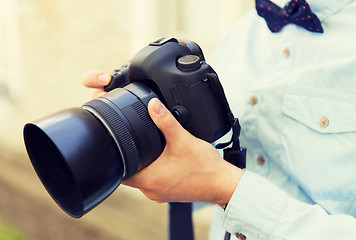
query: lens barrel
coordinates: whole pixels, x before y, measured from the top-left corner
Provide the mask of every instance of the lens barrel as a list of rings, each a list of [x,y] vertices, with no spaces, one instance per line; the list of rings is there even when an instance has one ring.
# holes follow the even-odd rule
[[[148,114],[147,106],[150,99],[158,96],[144,85],[139,83],[133,83],[123,88],[118,88],[97,99],[87,102],[80,108],[72,108],[53,114],[34,123],[27,123],[24,128],[24,139],[27,151],[33,166],[41,181],[51,196],[62,209],[70,215],[77,218],[82,216],[93,208],[111,194],[123,180],[128,178],[155,160],[163,150],[165,144],[164,137],[154,124]]]

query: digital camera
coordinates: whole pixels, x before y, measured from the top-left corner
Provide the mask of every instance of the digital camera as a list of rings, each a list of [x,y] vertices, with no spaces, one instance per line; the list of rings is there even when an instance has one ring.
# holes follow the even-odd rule
[[[120,183],[145,167],[158,158],[165,146],[165,140],[163,135],[155,125],[148,114],[147,107],[149,101],[153,98],[159,98],[185,129],[195,136],[209,142],[214,142],[231,130],[232,115],[223,90],[216,73],[205,61],[202,51],[198,45],[192,41],[178,40],[174,38],[162,38],[151,43],[136,54],[130,63],[113,72],[111,82],[104,88],[108,93],[96,99],[89,101],[82,106],[63,110],[43,118],[33,123],[26,124],[24,128],[24,140],[29,157],[35,170],[41,181],[51,196],[62,209],[73,217],[80,217],[89,211],[107,197],[118,187]]]

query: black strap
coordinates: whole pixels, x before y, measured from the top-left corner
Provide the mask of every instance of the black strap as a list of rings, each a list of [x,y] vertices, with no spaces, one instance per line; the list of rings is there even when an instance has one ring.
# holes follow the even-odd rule
[[[231,126],[232,126],[234,121],[234,117],[229,106],[227,99],[220,81],[219,80],[217,74],[213,73],[207,73],[206,76],[211,86],[211,89],[215,96],[219,104],[219,108],[220,106],[229,120]]]
[[[171,202],[168,206],[168,240],[193,240],[194,238],[193,226],[192,217],[192,203],[185,203]]]
[[[239,141],[240,132],[241,128],[239,124],[239,122],[237,118],[235,118],[234,121],[232,128],[232,137],[230,141],[225,143],[223,143],[216,145],[217,150],[218,149],[223,149],[224,147],[223,154],[223,158],[227,161],[236,166],[242,169],[246,167],[246,148],[241,147]],[[231,144],[232,143],[231,147],[227,148],[225,148]]]
[[[216,149],[224,149],[224,159],[227,161],[240,168],[246,168],[246,149],[240,147],[239,138],[241,128],[238,119],[234,117],[233,113],[232,113],[225,95],[223,88],[218,78],[217,74],[213,73],[208,73],[206,76],[210,84],[212,92],[213,92],[219,104],[223,110],[229,121],[230,125],[232,129],[232,137],[229,142],[223,143],[216,145]],[[231,148],[225,148],[232,144]]]

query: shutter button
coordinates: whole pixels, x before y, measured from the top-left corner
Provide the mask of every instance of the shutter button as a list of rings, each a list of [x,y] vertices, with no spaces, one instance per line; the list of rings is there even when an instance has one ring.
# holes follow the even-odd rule
[[[177,67],[181,70],[187,72],[196,70],[200,68],[201,64],[200,59],[198,56],[194,55],[185,55],[187,56],[180,57],[177,61]]]

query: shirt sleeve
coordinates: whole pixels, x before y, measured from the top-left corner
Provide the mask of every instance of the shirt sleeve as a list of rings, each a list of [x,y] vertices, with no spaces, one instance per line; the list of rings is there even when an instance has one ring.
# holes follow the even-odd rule
[[[347,240],[356,239],[356,219],[348,215],[330,215],[318,205],[313,205],[298,201],[291,197],[272,183],[259,175],[246,170],[226,209],[222,219],[224,228],[229,232],[233,234],[241,233],[246,236],[246,239],[286,239],[290,240],[297,239],[318,239],[329,240],[340,239]]]

